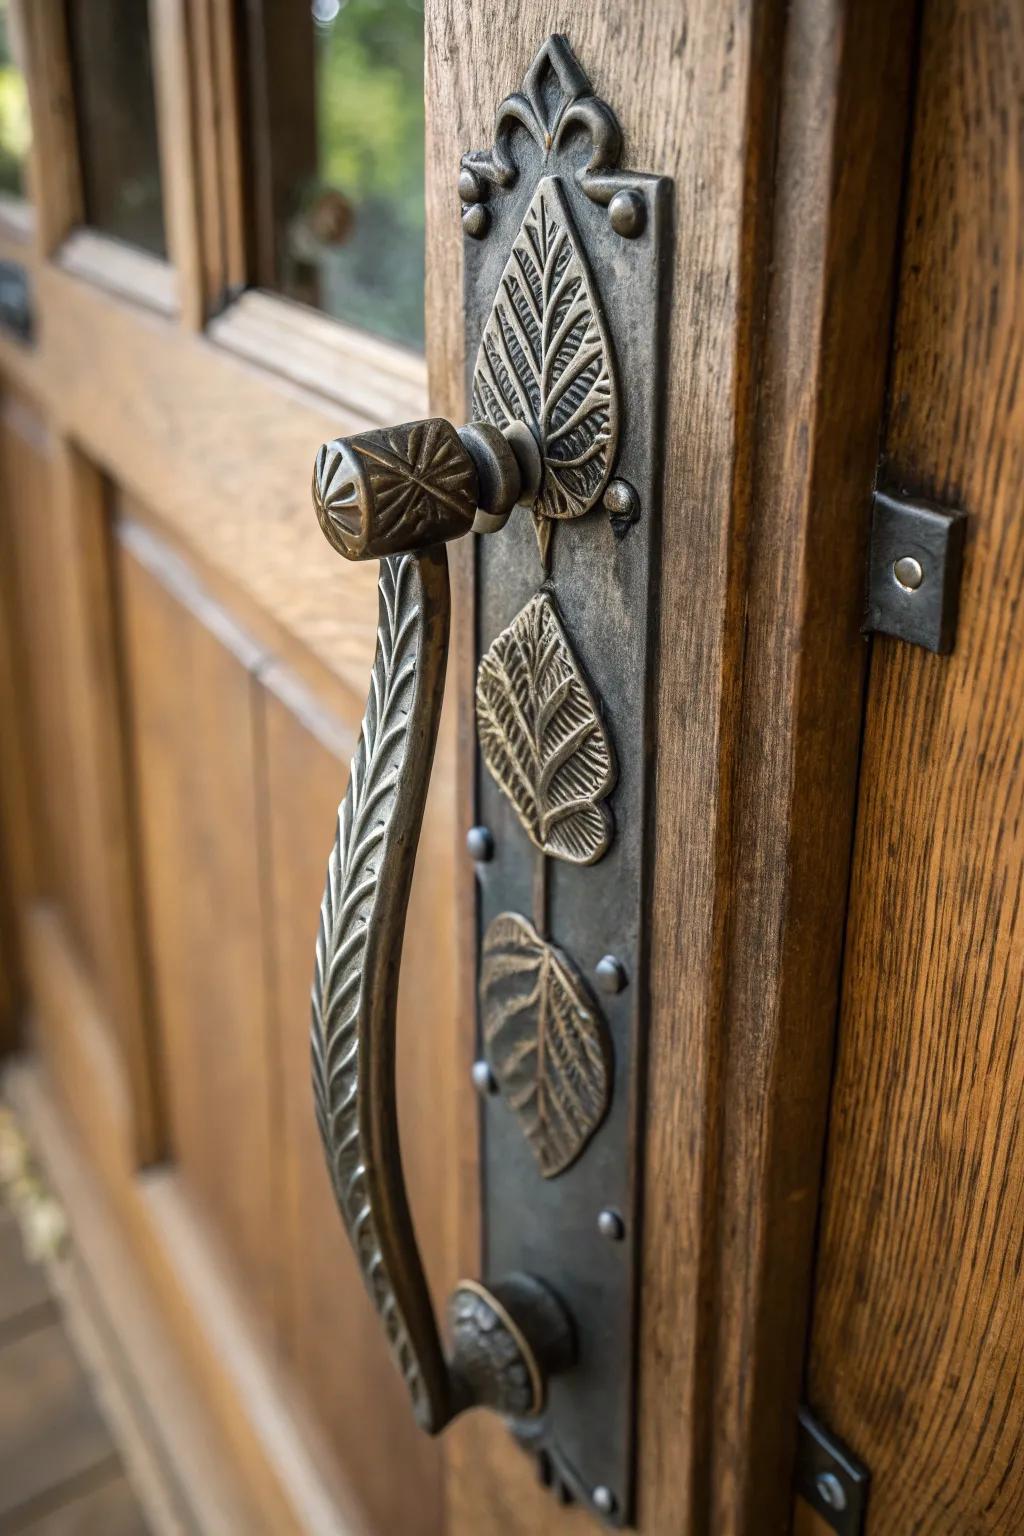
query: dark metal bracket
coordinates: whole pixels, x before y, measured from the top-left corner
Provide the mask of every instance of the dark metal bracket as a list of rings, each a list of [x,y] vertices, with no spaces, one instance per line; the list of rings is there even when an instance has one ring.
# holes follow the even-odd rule
[[[808,1407],[802,1405],[798,1411],[799,1429],[796,1474],[796,1491],[826,1522],[840,1536],[862,1536],[870,1482],[870,1472],[842,1442],[825,1428]]]
[[[967,515],[923,500],[902,498],[889,493],[877,492],[874,497],[869,567],[868,602],[865,630],[888,634],[938,653],[951,653],[955,640]]]

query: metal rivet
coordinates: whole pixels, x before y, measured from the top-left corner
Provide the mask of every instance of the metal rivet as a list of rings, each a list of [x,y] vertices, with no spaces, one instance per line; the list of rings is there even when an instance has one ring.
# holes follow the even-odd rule
[[[635,490],[628,482],[622,479],[613,479],[608,485],[601,501],[605,510],[612,518],[633,522],[639,515],[639,499]]]
[[[486,193],[486,187],[477,174],[468,167],[463,167],[460,172],[458,180],[458,192],[461,200],[467,204],[477,203],[484,200]]]
[[[478,825],[471,828],[467,833],[466,842],[467,851],[472,859],[478,863],[485,863],[490,861],[494,854],[494,839],[489,829],[485,826]]]
[[[621,1241],[625,1234],[625,1225],[620,1213],[610,1208],[600,1210],[597,1220],[597,1230],[601,1236],[611,1241]]]
[[[816,1490],[823,1503],[829,1508],[838,1511],[844,1510],[848,1504],[845,1489],[836,1474],[830,1471],[818,1473],[815,1483]]]
[[[613,230],[623,238],[635,238],[642,233],[646,222],[646,205],[642,196],[635,191],[625,190],[616,193],[609,202],[609,217]]]
[[[595,977],[602,991],[609,994],[615,994],[622,991],[626,984],[626,972],[622,964],[615,956],[607,954],[595,965]]]
[[[473,203],[464,207],[462,218],[463,227],[467,235],[475,239],[482,239],[489,229],[490,217],[488,210],[481,203]]]
[[[912,591],[917,589],[921,586],[924,575],[923,568],[917,559],[911,556],[903,556],[896,560],[893,566],[893,575],[898,584],[905,589]]]
[[[498,1085],[490,1066],[484,1059],[478,1059],[472,1064],[471,1076],[474,1087],[481,1096],[490,1096],[497,1092]]]
[[[594,1508],[602,1515],[607,1517],[614,1514],[618,1503],[612,1490],[605,1485],[599,1485],[593,1489],[591,1498]]]

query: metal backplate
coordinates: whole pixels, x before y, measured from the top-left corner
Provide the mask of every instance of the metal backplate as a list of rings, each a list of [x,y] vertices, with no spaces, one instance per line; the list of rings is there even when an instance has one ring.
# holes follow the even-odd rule
[[[573,280],[593,310],[585,342],[611,353],[608,379],[592,376],[612,400],[603,456],[582,499],[597,485],[597,501],[583,514],[557,484],[546,499],[557,513],[539,533],[529,512],[518,508],[501,534],[475,540],[477,663],[514,621],[537,624],[564,652],[565,686],[576,688],[580,715],[594,705],[614,756],[613,788],[596,729],[589,737],[598,760],[578,836],[546,836],[496,776],[494,751],[477,757],[474,851],[478,862],[478,952],[496,917],[514,913],[543,929],[565,984],[597,1018],[588,1038],[608,1041],[607,1094],[577,1137],[531,1141],[513,1105],[496,1092],[482,1097],[485,1276],[524,1272],[542,1278],[563,1300],[577,1331],[577,1364],[551,1381],[544,1417],[513,1427],[538,1453],[544,1477],[615,1525],[629,1524],[633,1504],[635,1323],[644,1036],[647,988],[645,916],[650,809],[648,794],[653,666],[650,635],[655,608],[660,517],[664,313],[671,238],[670,181],[618,169],[618,127],[609,108],[597,101],[563,38],[546,43],[519,92],[500,108],[494,150],[465,157],[460,188],[464,201],[466,368],[471,393],[479,345],[525,216],[561,219],[572,234],[580,277]],[[532,955],[537,935],[531,928],[522,944]],[[524,614],[540,591],[551,601]],[[496,1081],[481,1067],[480,1086]]]

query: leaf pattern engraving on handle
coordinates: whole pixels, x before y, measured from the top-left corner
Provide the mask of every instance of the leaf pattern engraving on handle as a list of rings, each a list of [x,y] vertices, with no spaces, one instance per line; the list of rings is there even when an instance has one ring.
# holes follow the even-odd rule
[[[618,441],[619,409],[611,346],[558,179],[549,176],[540,181],[508,258],[478,350],[472,392],[474,417],[505,429],[513,420],[527,423],[537,437],[543,460],[543,477],[533,510],[543,555],[546,548],[546,519],[571,519],[585,514],[601,496],[611,472]]]
[[[368,1029],[382,1024],[373,1012],[391,1005],[373,997],[370,950],[379,897],[387,900],[383,879],[378,887],[396,797],[412,746],[409,739],[417,682],[418,647],[422,638],[417,556],[407,554],[380,563],[380,622],[366,711],[338,819],[321,908],[312,994],[312,1072],[316,1114],[336,1200],[366,1283],[411,1396],[418,1421],[430,1428],[433,1404],[396,1287],[402,1278],[389,1272],[373,1197],[372,1146],[364,1119],[370,1091],[362,1049]]]
[[[527,835],[542,852],[576,864],[593,864],[610,845],[613,827],[611,813],[603,801],[615,785],[616,769],[612,747],[593,697],[562,628],[552,596],[544,592],[536,594],[492,644],[479,664],[476,693],[478,739],[485,764],[514,807]]]
[[[483,939],[480,991],[485,1053],[504,1099],[517,1118],[546,1179],[560,1174],[575,1161],[607,1112],[611,1083],[611,1047],[606,1023],[573,964],[563,952],[541,939],[530,922],[516,913],[502,913],[492,921]]]

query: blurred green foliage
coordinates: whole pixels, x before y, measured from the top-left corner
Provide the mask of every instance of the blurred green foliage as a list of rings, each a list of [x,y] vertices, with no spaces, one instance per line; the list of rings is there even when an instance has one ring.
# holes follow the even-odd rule
[[[316,23],[316,97],[319,173],[318,186],[307,188],[304,201],[312,200],[327,186],[343,194],[354,214],[351,231],[340,244],[322,244],[316,253],[322,309],[389,338],[420,347],[423,339],[424,237],[424,44],[422,0],[346,0],[333,19]]]
[[[7,0],[0,0],[0,190],[23,197],[25,190],[25,164],[31,141],[31,129],[26,86],[21,72],[14,63],[11,46],[9,13]]]

